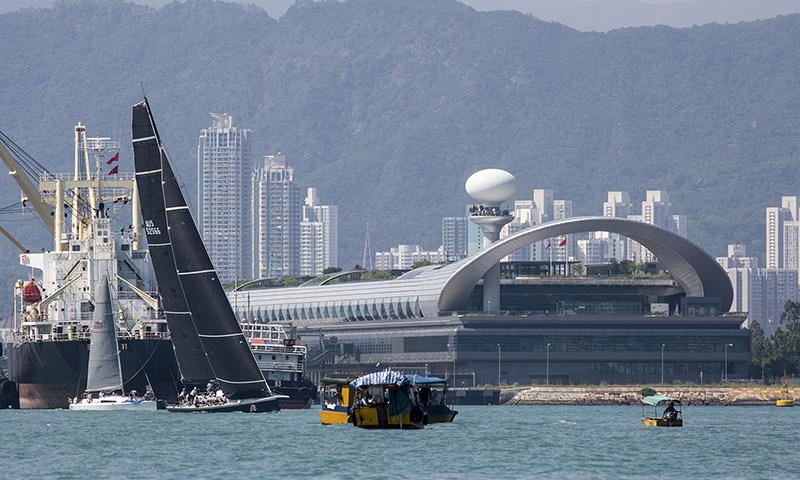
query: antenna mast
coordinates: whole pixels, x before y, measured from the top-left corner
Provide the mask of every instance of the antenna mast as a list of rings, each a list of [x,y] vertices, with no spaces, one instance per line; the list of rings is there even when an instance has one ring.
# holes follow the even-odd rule
[[[366,228],[364,246],[362,261],[362,268],[366,271],[372,271],[372,255],[370,242],[369,229],[369,222],[366,223]]]

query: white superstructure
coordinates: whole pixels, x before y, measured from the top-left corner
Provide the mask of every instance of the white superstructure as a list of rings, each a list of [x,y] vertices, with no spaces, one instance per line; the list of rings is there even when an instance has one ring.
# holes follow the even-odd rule
[[[20,280],[14,290],[16,339],[20,341],[54,341],[87,338],[94,305],[93,293],[97,284],[104,275],[109,278],[114,315],[121,337],[150,338],[167,337],[166,324],[158,315],[158,305],[147,251],[139,242],[141,227],[138,211],[138,196],[133,175],[119,173],[119,143],[107,138],[86,138],[86,127],[78,123],[75,129],[75,171],[70,174],[53,174],[46,172],[39,178],[39,197],[33,200],[50,207],[55,218],[53,232],[54,250],[32,253],[22,253],[19,258],[21,264],[31,269],[33,278],[28,278],[28,283],[33,282],[40,293],[40,298],[32,302],[23,295],[25,282]]]

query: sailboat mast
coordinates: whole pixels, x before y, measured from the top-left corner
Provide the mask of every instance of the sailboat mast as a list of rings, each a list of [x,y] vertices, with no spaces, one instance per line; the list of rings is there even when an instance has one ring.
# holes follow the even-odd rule
[[[112,307],[112,321],[115,341],[116,351],[116,355],[119,371],[119,378],[121,390],[123,396],[125,395],[125,391],[123,373],[120,356],[118,331],[117,326],[117,322],[113,315],[114,310]],[[109,301],[113,306],[113,295],[111,295],[111,289],[110,278],[105,280],[109,293]]]

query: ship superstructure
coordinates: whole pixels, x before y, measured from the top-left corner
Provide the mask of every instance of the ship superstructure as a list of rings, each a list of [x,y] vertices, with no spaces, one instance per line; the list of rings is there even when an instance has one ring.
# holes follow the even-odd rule
[[[258,323],[242,322],[241,327],[245,336],[248,340],[259,368],[273,391],[290,398],[279,400],[281,409],[302,408],[307,408],[316,391],[315,385],[304,378],[306,363],[307,347],[288,334],[282,325],[274,323]]]
[[[89,337],[96,287],[104,276],[108,277],[114,319],[117,326],[123,377],[128,386],[142,391],[149,384],[163,397],[175,396],[175,379],[179,378],[165,321],[161,316],[148,252],[139,241],[143,238],[139,210],[139,201],[134,175],[119,172],[119,143],[107,137],[88,137],[85,125],[77,124],[74,130],[74,171],[68,174],[53,174],[42,167],[4,135],[0,139],[0,157],[23,192],[23,203],[38,215],[52,236],[53,246],[51,250],[34,253],[23,251],[19,257],[20,264],[30,268],[31,274],[27,279],[16,282],[14,289],[14,317],[11,335],[6,336],[10,378],[18,382],[21,408],[47,408],[64,407],[68,398],[85,388]]]
[[[67,176],[44,172],[39,179],[39,201],[52,208],[54,249],[38,253],[22,253],[19,262],[35,271],[33,280],[41,291],[41,301],[25,304],[24,285],[15,289],[15,332],[20,332],[15,341],[69,340],[87,337],[93,309],[93,291],[102,276],[107,275],[112,288],[112,301],[121,336],[132,338],[154,338],[166,335],[163,319],[158,318],[158,304],[147,251],[140,248],[141,226],[138,213],[138,198],[133,175],[118,173],[119,143],[107,138],[86,138],[86,127],[80,124],[75,127],[75,171]],[[126,210],[130,211],[130,222],[120,220]],[[103,167],[108,167],[115,173],[109,176]],[[111,159],[113,166],[105,165]]]

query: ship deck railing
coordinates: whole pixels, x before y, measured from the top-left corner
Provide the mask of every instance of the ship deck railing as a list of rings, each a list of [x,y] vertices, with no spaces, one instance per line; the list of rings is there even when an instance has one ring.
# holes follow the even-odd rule
[[[268,359],[260,359],[262,360],[257,360],[257,362],[261,368],[267,367],[273,371],[278,371],[296,373],[303,373],[305,369],[304,365],[290,362],[288,363],[284,361],[271,361]]]
[[[7,337],[17,343],[44,342],[77,341],[89,340],[91,335],[89,330],[81,330],[70,333],[66,332],[60,333],[22,334],[18,334]],[[135,331],[131,332],[120,332],[118,336],[118,340],[168,340],[171,338],[169,332],[140,332]]]
[[[278,354],[301,355],[305,355],[307,352],[307,347],[304,345],[296,345],[289,347],[279,344],[259,344],[251,342],[251,349],[258,353]]]

